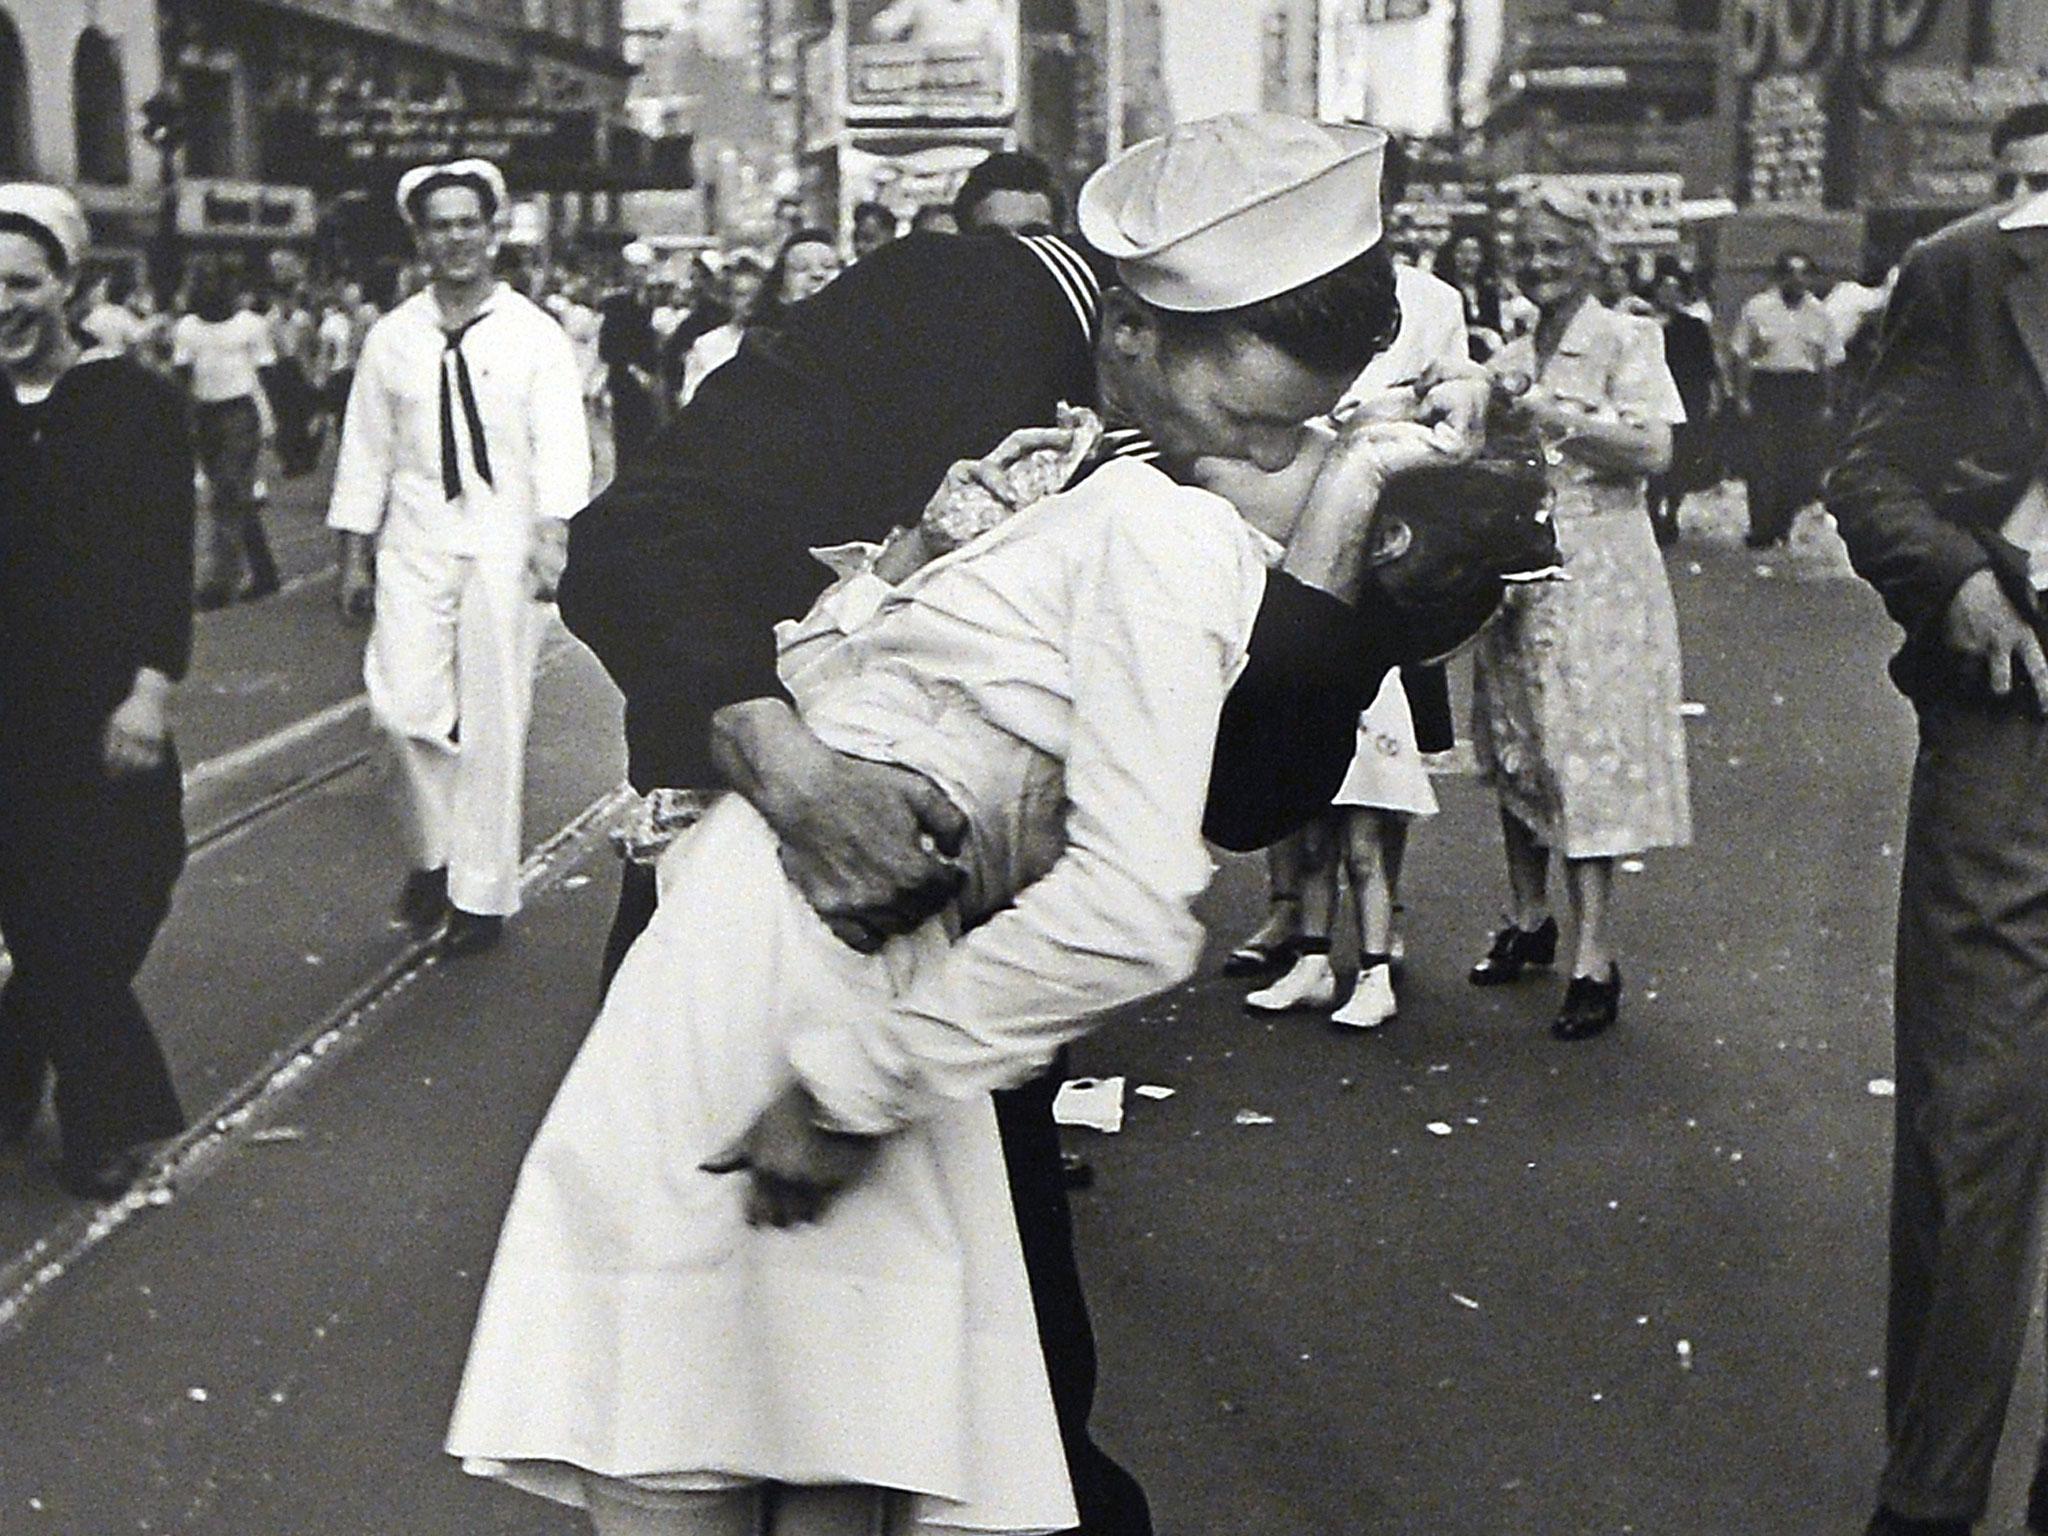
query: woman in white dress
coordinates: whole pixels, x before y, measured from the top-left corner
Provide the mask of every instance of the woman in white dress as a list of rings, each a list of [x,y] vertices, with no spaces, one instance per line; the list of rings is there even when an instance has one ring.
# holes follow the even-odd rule
[[[780,637],[782,677],[807,724],[836,749],[899,764],[931,778],[968,817],[967,884],[953,911],[865,956],[837,941],[782,874],[774,836],[750,805],[728,795],[661,858],[662,897],[528,1153],[501,1237],[447,1446],[474,1470],[591,1511],[600,1531],[752,1532],[762,1499],[776,1500],[775,1531],[1058,1532],[1076,1523],[986,1090],[1023,1078],[1102,1010],[1154,993],[1190,975],[1203,937],[1190,908],[1212,873],[1200,829],[1217,716],[1250,634],[1274,546],[1217,495],[1175,483],[1153,465],[1122,457],[891,586],[867,571],[845,577]],[[828,1107],[836,1125],[902,1126],[819,1226],[751,1229],[744,1182],[705,1171],[796,1072],[841,1087]],[[957,1021],[998,1019],[1005,1028],[969,1037]]]

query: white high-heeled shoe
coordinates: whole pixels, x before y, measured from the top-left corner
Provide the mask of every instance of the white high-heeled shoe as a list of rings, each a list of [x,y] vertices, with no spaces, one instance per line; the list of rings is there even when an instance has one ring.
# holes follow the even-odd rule
[[[1351,996],[1332,1016],[1333,1023],[1361,1029],[1378,1028],[1397,1015],[1397,1003],[1391,978],[1391,966],[1380,963],[1360,972]]]
[[[1248,1010],[1275,1013],[1329,1007],[1336,999],[1336,981],[1327,953],[1308,953],[1299,956],[1289,970],[1268,986],[1247,995],[1243,1003]]]

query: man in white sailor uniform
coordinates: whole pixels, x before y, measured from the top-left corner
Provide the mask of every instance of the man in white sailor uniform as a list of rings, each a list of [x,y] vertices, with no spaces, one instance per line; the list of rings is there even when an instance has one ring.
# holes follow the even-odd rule
[[[351,611],[375,593],[364,675],[373,717],[391,739],[399,764],[412,857],[399,912],[421,934],[446,920],[439,946],[449,956],[490,948],[517,907],[524,749],[538,651],[566,555],[568,522],[590,494],[591,460],[578,371],[569,340],[555,320],[494,276],[498,218],[507,201],[503,175],[488,161],[471,159],[412,169],[399,181],[397,200],[431,275],[429,284],[372,327],[350,395],[327,523],[343,536],[341,603]]]

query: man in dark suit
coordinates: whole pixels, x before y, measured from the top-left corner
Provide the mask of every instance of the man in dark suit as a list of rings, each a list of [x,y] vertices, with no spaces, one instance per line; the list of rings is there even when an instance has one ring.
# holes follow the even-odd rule
[[[1897,1078],[1887,1369],[1887,1462],[1868,1536],[1965,1536],[1986,1507],[1994,1459],[2040,1272],[2042,1199],[2048,1192],[2048,780],[2048,663],[2042,647],[2048,566],[2048,104],[2009,115],[1993,140],[2014,190],[2013,200],[1948,227],[1910,252],[1883,321],[1878,356],[1826,498],[1857,566],[1907,633],[1891,672],[1919,713],[1920,745],[1911,793],[1899,916],[1895,998]],[[2048,1533],[2048,1466],[2029,1496],[2028,1528]]]

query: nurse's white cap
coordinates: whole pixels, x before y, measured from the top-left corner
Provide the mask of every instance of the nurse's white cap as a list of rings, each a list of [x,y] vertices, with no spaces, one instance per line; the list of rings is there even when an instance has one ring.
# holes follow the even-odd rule
[[[413,167],[402,175],[396,188],[396,201],[402,216],[410,223],[416,218],[413,203],[415,195],[442,185],[469,185],[483,188],[491,203],[490,215],[494,217],[506,207],[509,197],[505,177],[496,165],[482,158],[466,158],[450,162]]]
[[[1082,188],[1076,214],[1084,238],[1116,262],[1122,285],[1160,309],[1210,313],[1241,307],[1293,290],[1342,266],[1379,242],[1383,231],[1379,184],[1388,135],[1370,126],[1324,124],[1285,114],[1241,112],[1192,121],[1130,149],[1095,172]]]

